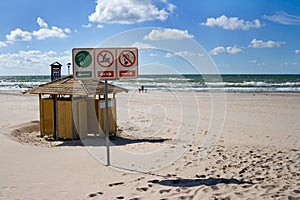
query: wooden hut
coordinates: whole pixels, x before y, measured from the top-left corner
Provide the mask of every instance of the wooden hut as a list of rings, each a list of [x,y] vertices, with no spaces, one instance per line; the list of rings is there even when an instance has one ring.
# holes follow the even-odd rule
[[[79,137],[85,137],[90,134],[96,135],[100,134],[104,134],[106,129],[105,124],[105,83],[95,80],[74,80],[72,75],[36,87],[24,92],[28,94],[39,94],[40,120],[40,124],[41,136],[50,135],[57,139],[76,139]],[[116,101],[115,94],[121,92],[128,92],[128,90],[123,88],[108,84],[107,90],[108,92],[109,134],[115,134],[117,130]]]

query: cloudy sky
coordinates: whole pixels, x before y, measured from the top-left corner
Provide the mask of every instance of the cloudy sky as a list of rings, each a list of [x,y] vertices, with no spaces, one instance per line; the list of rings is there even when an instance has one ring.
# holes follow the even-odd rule
[[[0,16],[0,75],[24,75],[49,74],[49,64],[58,61],[65,66],[62,73],[66,73],[66,64],[72,60],[72,48],[91,47],[97,47],[118,34],[128,43],[111,43],[116,46],[121,45],[136,46],[140,49],[139,60],[140,65],[151,63],[173,66],[182,73],[194,73],[182,62],[178,62],[174,57],[186,57],[193,56],[200,60],[205,54],[198,52],[190,46],[181,44],[188,44],[187,40],[192,41],[203,47],[206,55],[212,59],[221,73],[283,73],[300,74],[300,0],[253,0],[249,1],[239,0],[191,0],[187,1],[173,0],[59,0],[46,0],[42,1],[34,0],[10,0],[0,2],[1,11]],[[157,51],[165,41],[171,44],[176,44],[183,48],[166,51]],[[136,29],[141,30],[146,27],[145,31],[132,31]],[[154,72],[160,72],[159,66]],[[140,72],[151,73],[151,70],[145,71]],[[123,33],[129,30],[129,35]]]

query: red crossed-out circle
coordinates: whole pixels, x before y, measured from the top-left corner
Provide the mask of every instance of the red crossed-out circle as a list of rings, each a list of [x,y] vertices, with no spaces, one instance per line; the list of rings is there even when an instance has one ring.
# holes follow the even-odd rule
[[[106,50],[103,50],[99,52],[97,56],[97,60],[98,64],[102,67],[108,68],[109,67],[113,64],[114,60],[114,56],[113,55],[110,51]],[[107,55],[108,53],[111,59],[108,59]]]
[[[136,57],[134,52],[130,50],[125,50],[121,52],[118,59],[119,59],[120,64],[124,67],[131,67],[136,61]]]

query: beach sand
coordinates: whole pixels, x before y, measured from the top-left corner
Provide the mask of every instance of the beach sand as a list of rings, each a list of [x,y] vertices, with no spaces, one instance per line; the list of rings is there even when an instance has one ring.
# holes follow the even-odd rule
[[[77,141],[50,142],[38,137],[39,133],[39,116],[38,97],[34,95],[24,95],[12,93],[0,93],[0,199],[193,199],[300,199],[300,94],[240,94],[178,93],[167,92],[163,93],[129,93],[117,94],[117,112],[119,131],[126,139],[115,139],[115,146],[111,147],[111,167],[105,166],[105,145],[96,139],[83,140],[83,145]]]

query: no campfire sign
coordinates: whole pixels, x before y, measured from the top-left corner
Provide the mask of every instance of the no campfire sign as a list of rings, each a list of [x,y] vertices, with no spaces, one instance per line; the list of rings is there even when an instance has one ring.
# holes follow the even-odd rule
[[[116,72],[117,68],[117,64],[115,60],[116,49],[104,49],[98,48],[96,49],[95,50],[95,57],[96,61],[95,64],[95,69],[96,79],[102,79],[102,80],[106,79],[110,79],[112,80],[117,79]]]
[[[128,79],[133,79],[138,77],[138,48],[75,48],[72,50],[73,66],[74,79],[92,79],[105,80]]]

